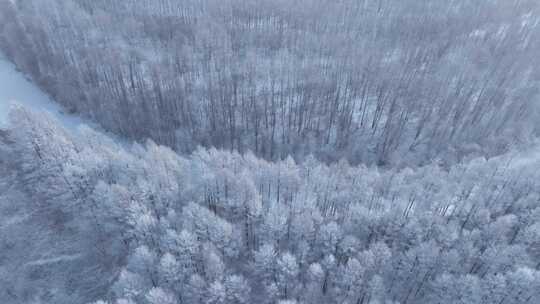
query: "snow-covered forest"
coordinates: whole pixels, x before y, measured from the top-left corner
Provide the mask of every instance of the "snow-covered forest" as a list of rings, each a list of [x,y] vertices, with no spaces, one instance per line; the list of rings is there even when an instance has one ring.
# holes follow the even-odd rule
[[[536,0],[169,0],[0,0],[0,89],[0,303],[109,304],[456,304],[531,304],[540,302],[540,3]]]
[[[10,0],[3,0],[0,12],[3,23],[0,43],[5,54],[68,110],[77,112],[124,136],[139,140],[149,138],[183,152],[193,152],[199,145],[253,153],[268,160],[283,159],[289,154],[299,158],[311,154],[322,160],[333,161],[345,158],[352,163],[422,165],[438,158],[453,164],[470,154],[492,156],[508,150],[513,143],[527,141],[538,128],[538,104],[531,101],[537,95],[540,68],[537,0],[246,0],[18,0],[15,7]]]

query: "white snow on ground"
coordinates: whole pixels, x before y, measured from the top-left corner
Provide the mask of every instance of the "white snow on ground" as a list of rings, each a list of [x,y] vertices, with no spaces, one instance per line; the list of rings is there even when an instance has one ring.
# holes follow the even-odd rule
[[[3,220],[2,219],[2,223],[0,223],[0,230],[5,228],[6,227],[11,225],[15,225],[23,223],[31,217],[28,215],[15,215]]]
[[[63,255],[53,258],[48,258],[32,261],[26,264],[26,266],[39,266],[54,263],[69,261],[72,261],[81,257],[81,255],[79,254],[76,254],[72,255]]]
[[[514,153],[514,157],[510,161],[510,166],[514,168],[522,168],[532,166],[540,166],[540,140],[538,140],[531,144],[527,148],[522,151]]]
[[[34,84],[27,79],[24,75],[16,70],[15,66],[0,54],[0,128],[6,128],[9,122],[8,116],[11,105],[16,103],[24,105],[37,111],[44,111],[48,112],[61,121],[64,127],[74,130],[84,122],[75,115],[62,114],[62,107],[54,102],[42,91]]]

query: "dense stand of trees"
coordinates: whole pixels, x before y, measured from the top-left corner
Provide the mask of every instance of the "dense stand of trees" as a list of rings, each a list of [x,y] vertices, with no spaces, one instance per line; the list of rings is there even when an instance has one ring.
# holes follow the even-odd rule
[[[495,155],[508,150],[509,145],[529,140],[538,127],[538,83],[540,78],[538,0],[447,1],[391,0],[303,0],[299,1],[229,0],[142,0],[134,1],[66,0],[15,1],[1,0],[0,7],[0,48],[22,70],[27,73],[60,103],[99,122],[108,129],[136,139],[151,138],[178,151],[192,151],[199,145],[253,153],[266,159],[281,159],[292,153],[298,159],[311,153],[324,161],[345,158],[354,163],[385,164],[421,164],[438,157],[451,164],[467,155]]]
[[[119,257],[110,266],[118,275],[103,303],[131,304],[228,303],[431,303],[435,304],[458,303],[535,303],[540,297],[540,199],[539,153],[513,152],[490,159],[476,158],[447,170],[433,164],[420,169],[382,170],[376,167],[351,166],[344,160],[328,166],[310,156],[299,165],[291,158],[271,163],[254,155],[199,148],[191,156],[180,156],[168,148],[149,141],[144,145],[119,143],[87,127],[69,132],[45,115],[19,107],[12,111],[12,126],[6,133],[1,159],[13,159],[21,182],[37,198],[36,203],[52,212],[61,210],[73,223],[82,222],[94,237],[88,241],[105,256]]]
[[[0,129],[0,300],[1,304],[40,303],[69,304],[86,303],[96,298],[105,296],[117,273],[117,267],[125,262],[127,247],[121,234],[116,233],[118,225],[102,216],[107,207],[89,197],[84,185],[94,183],[87,179],[90,175],[79,171],[75,176],[74,162],[69,160],[69,152],[74,147],[61,139],[66,133],[57,127],[55,123],[41,117],[38,124],[35,119],[29,122],[24,113],[14,117],[20,125],[27,123],[24,128],[29,136],[13,139],[17,134]],[[34,155],[29,155],[27,149],[33,149]],[[64,157],[69,162],[59,165]]]
[[[16,302],[128,304],[327,304],[492,304],[531,304],[540,300],[540,152],[516,152],[540,135],[540,56],[540,3],[536,0],[131,0],[0,0],[0,51],[68,110],[98,121],[105,129],[146,144],[112,139],[86,126],[69,131],[47,115],[15,106],[8,129],[0,130],[0,296]]]

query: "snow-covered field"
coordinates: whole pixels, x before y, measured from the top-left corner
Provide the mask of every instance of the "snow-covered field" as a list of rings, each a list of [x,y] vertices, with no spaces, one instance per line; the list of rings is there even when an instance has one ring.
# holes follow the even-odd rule
[[[34,84],[27,79],[23,74],[16,70],[15,66],[0,54],[0,128],[6,127],[9,121],[8,115],[10,107],[17,103],[25,105],[37,111],[46,111],[52,114],[53,116],[62,121],[64,126],[68,128],[74,128],[82,123],[82,120],[76,116],[63,114],[61,106],[52,101],[49,97]]]

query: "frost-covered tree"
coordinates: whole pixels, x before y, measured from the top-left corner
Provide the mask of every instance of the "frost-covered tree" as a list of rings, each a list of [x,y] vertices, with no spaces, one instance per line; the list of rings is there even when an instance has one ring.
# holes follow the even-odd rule
[[[69,0],[15,1],[4,0],[0,5],[0,46],[6,55],[69,110],[79,112],[99,122],[107,129],[135,139],[149,138],[183,152],[192,151],[199,145],[242,151],[250,150],[265,159],[280,160],[292,154],[300,158],[312,153],[327,161],[347,158],[352,162],[384,165],[425,164],[432,160],[453,164],[468,156],[501,154],[513,146],[529,142],[539,131],[538,83],[539,7],[537,0],[448,1],[408,0],[404,1],[304,0],[291,4],[285,1],[249,0],[199,1],[147,0],[112,3],[106,1]]]
[[[518,151],[487,159],[475,158],[448,169],[435,163],[419,168],[391,169],[351,165],[345,162],[329,165],[311,158],[307,163],[265,161],[253,155],[201,149],[191,156],[182,156],[150,142],[145,145],[115,142],[99,132],[82,128],[87,137],[78,139],[80,130],[65,130],[56,121],[23,108],[15,108],[11,127],[0,133],[0,173],[0,214],[6,233],[0,236],[6,259],[20,266],[23,276],[7,265],[14,280],[8,280],[0,273],[6,291],[0,290],[0,295],[32,300],[26,294],[41,300],[50,297],[63,301],[90,302],[102,297],[112,303],[276,303],[280,301],[295,301],[299,303],[493,303],[527,304],[538,298],[538,235],[540,178],[537,168],[540,162],[535,153]],[[39,288],[31,290],[24,278],[32,277],[43,286],[51,286],[41,277],[47,270],[59,293],[52,295]],[[36,244],[22,242],[31,232],[44,239]],[[58,264],[70,269],[68,279],[63,278]],[[74,293],[63,292],[58,286],[73,286]],[[151,171],[157,160],[163,163],[155,166],[161,173]],[[26,245],[40,250],[21,250]],[[35,259],[34,251],[45,254]],[[51,250],[55,246],[63,246],[61,251]],[[31,220],[40,230],[32,230]],[[14,207],[12,201],[22,202]]]

